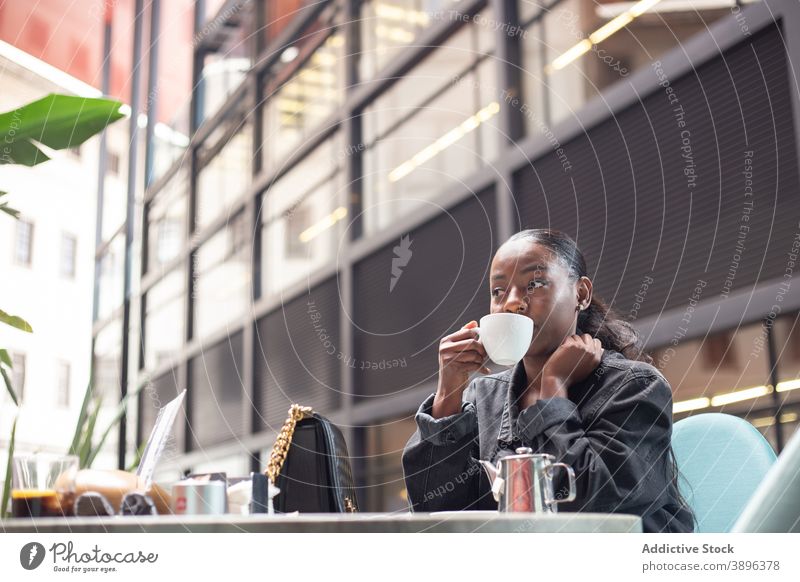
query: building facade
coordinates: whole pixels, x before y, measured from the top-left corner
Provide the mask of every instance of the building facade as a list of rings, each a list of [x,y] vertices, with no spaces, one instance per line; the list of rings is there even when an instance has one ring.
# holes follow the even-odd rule
[[[128,353],[120,353],[121,318],[113,316],[95,331],[95,362],[103,358],[97,345],[128,361],[129,388],[143,386],[136,423],[136,443],[146,440],[160,406],[186,388],[185,410],[160,473],[167,480],[183,470],[223,470],[236,475],[261,468],[291,403],[308,404],[340,425],[349,441],[363,509],[400,510],[406,506],[400,458],[420,402],[436,388],[438,339],[488,311],[488,266],[494,251],[512,232],[529,227],[555,227],[572,235],[587,257],[597,293],[637,327],[674,390],[675,420],[700,412],[721,411],[748,418],[778,450],[796,428],[800,408],[800,288],[794,278],[800,231],[797,136],[800,131],[800,103],[793,63],[800,63],[800,5],[790,0],[691,3],[674,0],[628,2],[492,0],[226,1],[211,10],[200,0],[196,4],[189,147],[147,185],[137,237],[141,244]]]

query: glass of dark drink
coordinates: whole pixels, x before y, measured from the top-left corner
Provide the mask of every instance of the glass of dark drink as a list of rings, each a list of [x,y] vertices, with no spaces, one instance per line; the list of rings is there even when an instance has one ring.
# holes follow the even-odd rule
[[[75,478],[79,465],[78,456],[35,453],[36,454],[14,456],[12,464],[12,485],[11,496],[12,516],[21,518],[58,517],[72,515],[75,493]]]

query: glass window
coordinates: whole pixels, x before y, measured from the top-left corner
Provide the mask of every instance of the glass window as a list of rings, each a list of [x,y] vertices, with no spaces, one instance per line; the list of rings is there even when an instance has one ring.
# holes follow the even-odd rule
[[[32,261],[33,227],[33,223],[25,220],[16,220],[16,226],[15,249],[15,263],[22,266],[30,266]]]
[[[76,254],[77,238],[73,235],[63,233],[61,239],[60,270],[60,275],[65,278],[73,279],[75,277],[76,259]]]
[[[190,106],[193,82],[191,68],[189,64],[193,62],[194,51],[198,46],[200,40],[193,35],[194,17],[194,8],[193,4],[177,3],[163,3],[160,15],[160,33],[164,39],[168,34],[169,42],[162,42],[158,48],[157,90],[151,91],[148,95],[147,104],[151,107],[155,105],[158,122],[155,127],[152,145],[152,175],[146,186],[149,186],[161,177],[176,162],[184,156],[189,144],[189,134]],[[213,8],[206,3],[205,9],[207,16]],[[216,24],[220,32],[225,29]],[[237,8],[241,8],[241,3],[236,3]]]
[[[364,228],[368,234],[384,227],[397,217],[429,202],[447,186],[468,175],[498,155],[501,134],[497,127],[501,93],[497,88],[496,65],[490,57],[475,58],[475,40],[468,26],[455,35],[453,39],[390,89],[364,111],[364,122],[366,150],[364,154]]]
[[[174,358],[184,343],[186,306],[186,275],[184,265],[167,275],[147,291],[145,302],[146,308],[144,329],[144,367],[151,371]]]
[[[179,254],[186,240],[187,225],[186,220],[188,201],[188,180],[187,173],[181,170],[159,191],[151,202],[147,213],[148,227],[148,272],[168,262]]]
[[[323,143],[282,177],[265,193],[262,208],[262,289],[265,294],[277,292],[298,281],[320,267],[331,263],[335,256],[347,217],[346,198],[339,165],[344,155],[338,136]]]
[[[524,24],[528,23],[533,18],[541,13],[547,5],[553,3],[546,0],[519,0],[518,11],[519,21]]]
[[[365,491],[367,511],[380,512],[403,511],[408,510],[408,505],[401,461],[404,446],[416,429],[416,424],[413,417],[388,420],[366,428],[366,474],[368,486]]]
[[[763,341],[763,326],[758,323],[692,340],[683,341],[680,329],[676,330],[675,338],[671,344],[652,353],[656,366],[663,372],[673,389],[674,414],[681,417],[696,412],[721,412],[743,416],[771,406],[771,387],[769,387],[769,364],[768,351]],[[684,327],[691,325],[690,321]]]
[[[115,319],[103,327],[95,336],[93,360],[93,391],[96,396],[102,395],[106,402],[118,401],[120,394],[120,361],[122,337],[122,327],[121,320]]]
[[[194,289],[195,313],[195,337],[203,337],[228,325],[237,323],[249,304],[250,268],[248,259],[247,246],[251,244],[250,233],[242,214],[238,214],[221,230],[201,246],[197,253]]]
[[[128,132],[119,124],[114,124],[105,132],[109,156],[107,170],[104,177],[104,186],[102,210],[102,241],[108,241],[120,230],[126,220],[127,206],[127,185],[129,154],[129,139]],[[146,132],[142,130],[138,135],[139,151],[143,153],[146,139]],[[143,189],[142,180],[137,180],[137,199]],[[144,167],[144,160],[143,155],[139,158],[142,170]]]
[[[777,388],[780,397],[781,409],[780,419],[785,444],[800,425],[800,313],[796,312],[779,317],[775,320],[773,329],[776,351],[778,358],[777,366],[779,377]]]
[[[343,36],[338,32],[334,32],[312,52],[287,82],[281,83],[287,67],[286,62],[301,61],[300,52],[311,49],[314,37],[319,43],[325,30],[304,38],[302,47],[292,46],[285,50],[281,59],[278,81],[272,81],[266,90],[266,103],[264,115],[264,146],[263,157],[266,168],[274,170],[299,146],[319,129],[322,123],[341,106],[344,95],[344,81]],[[272,85],[282,84],[276,89]]]
[[[120,157],[118,154],[112,151],[107,151],[107,168],[108,172],[114,175],[118,175],[120,172],[120,163],[121,165]]]
[[[253,20],[252,3],[242,3],[237,10],[229,9],[217,14],[196,36],[195,41],[196,45],[204,41],[213,45],[215,50],[205,55],[202,72],[201,89],[203,97],[201,114],[203,120],[211,119],[243,81],[252,65],[250,46],[250,25]]]
[[[375,77],[379,70],[394,58],[407,46],[413,43],[423,31],[441,22],[456,18],[455,14],[459,0],[373,0],[363,2],[360,16],[361,46],[359,69],[360,79],[365,80]]]
[[[597,2],[593,0],[562,0],[554,8],[545,9],[542,28],[529,28],[525,37],[526,68],[539,66],[532,58],[536,45],[545,44],[544,81],[550,93],[549,123],[554,124],[575,114],[587,101],[596,96],[606,87],[657,60],[670,50],[707,28],[713,21],[730,14],[733,3],[709,3],[701,7],[692,2],[656,2],[645,0],[633,3],[623,2]],[[536,14],[536,2],[523,1],[529,6],[523,6],[522,13],[526,17]],[[530,75],[537,77],[543,71],[527,70]],[[536,94],[530,87],[526,87],[529,94]]]
[[[522,38],[522,67],[520,74],[523,94],[522,103],[517,106],[526,124],[526,130],[529,135],[536,135],[549,134],[549,114],[547,104],[547,80],[544,73],[545,62],[547,57],[547,40],[543,33],[544,27],[541,19],[526,28]]]
[[[56,401],[58,407],[69,407],[70,403],[70,363],[62,361],[58,363],[57,372],[58,370]]]
[[[98,284],[99,290],[97,310],[98,319],[102,320],[110,316],[112,312],[122,304],[123,300],[124,272],[124,233],[119,233],[111,242],[100,259],[100,272]]]
[[[240,130],[230,138],[224,146],[199,172],[197,186],[197,227],[202,228],[221,216],[230,213],[234,202],[240,200],[251,180],[252,170],[252,124],[244,123]]]

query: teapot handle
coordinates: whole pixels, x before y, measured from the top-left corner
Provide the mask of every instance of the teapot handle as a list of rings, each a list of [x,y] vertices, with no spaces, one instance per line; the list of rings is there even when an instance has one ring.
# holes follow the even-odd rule
[[[574,470],[568,465],[564,463],[552,463],[546,467],[546,470],[550,472],[551,479],[555,468],[559,467],[566,470],[569,484],[569,492],[567,498],[562,499],[554,498],[550,499],[548,502],[554,504],[575,501],[576,497],[576,482]]]

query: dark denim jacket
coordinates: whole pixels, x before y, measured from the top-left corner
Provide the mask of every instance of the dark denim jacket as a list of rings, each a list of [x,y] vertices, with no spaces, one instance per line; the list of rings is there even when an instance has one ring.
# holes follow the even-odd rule
[[[516,401],[527,380],[522,362],[506,371],[473,379],[464,393],[461,413],[440,419],[431,417],[433,394],[423,402],[416,416],[418,428],[405,447],[403,465],[409,500],[414,511],[477,509],[496,509],[488,478],[475,459],[495,460],[521,446],[531,447],[536,452],[549,453],[572,467],[576,473],[577,499],[573,502],[559,504],[559,511],[616,512],[641,515],[645,532],[693,532],[692,513],[680,504],[672,474],[671,440],[672,424],[672,393],[669,384],[657,369],[642,362],[629,360],[616,351],[605,350],[600,365],[588,378],[568,388],[568,398],[543,399],[520,412]],[[554,482],[556,494],[567,490],[562,470]]]

